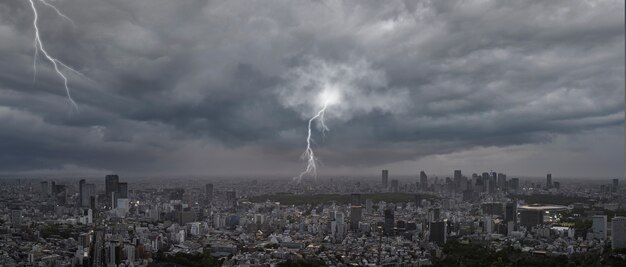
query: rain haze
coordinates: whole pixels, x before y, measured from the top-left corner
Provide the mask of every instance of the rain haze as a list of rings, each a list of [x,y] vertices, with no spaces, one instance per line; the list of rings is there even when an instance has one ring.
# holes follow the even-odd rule
[[[417,175],[420,170],[441,175],[458,168],[470,173],[492,170],[517,175],[542,176],[549,172],[559,177],[624,177],[624,1],[269,1],[63,0],[49,1],[75,23],[71,23],[38,1],[40,38],[49,53],[85,76],[63,69],[77,110],[68,99],[62,80],[40,52],[35,62],[33,15],[29,1],[0,1],[0,173],[8,175],[102,175],[113,172],[128,176],[173,175],[270,175],[295,176],[307,166],[301,155],[306,146],[307,122],[326,102],[325,123],[329,130],[322,134],[320,123],[312,123],[312,146],[318,159],[318,175],[378,175],[383,168],[396,174]]]

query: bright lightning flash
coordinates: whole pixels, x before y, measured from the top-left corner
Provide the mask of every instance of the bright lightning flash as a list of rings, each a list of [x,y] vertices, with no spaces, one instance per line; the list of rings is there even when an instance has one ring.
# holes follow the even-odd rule
[[[312,134],[312,127],[313,121],[317,120],[321,129],[322,134],[329,130],[325,123],[324,118],[325,113],[328,106],[338,103],[340,100],[340,95],[337,90],[332,87],[327,87],[319,96],[317,100],[318,103],[321,107],[315,116],[311,117],[308,122],[308,131],[306,141],[306,148],[301,157],[307,161],[307,168],[296,177],[294,177],[294,181],[299,183],[305,175],[310,175],[317,179],[317,159],[311,146],[312,141],[313,143]]]
[[[41,52],[45,57],[53,66],[57,74],[62,78],[68,99],[75,109],[78,110],[78,106],[71,96],[70,91],[68,84],[68,79],[65,75],[60,69],[59,66],[63,67],[77,74],[82,75],[81,73],[70,67],[59,60],[53,57],[45,50],[43,42],[41,40],[38,24],[38,11],[35,4],[35,0],[29,0],[34,16],[33,22],[33,26],[35,31],[35,43],[34,68],[34,75],[36,76],[37,69],[36,64],[38,53]],[[62,13],[53,5],[49,3],[44,0],[37,0],[46,6],[51,8],[61,17],[69,21],[73,24],[75,23],[68,17]]]

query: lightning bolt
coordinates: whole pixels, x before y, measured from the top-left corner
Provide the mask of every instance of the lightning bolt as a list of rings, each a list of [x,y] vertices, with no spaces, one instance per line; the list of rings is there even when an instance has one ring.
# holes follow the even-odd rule
[[[43,42],[41,40],[40,33],[38,25],[38,12],[37,8],[35,4],[35,0],[29,0],[34,16],[33,22],[33,26],[35,31],[35,39],[34,41],[35,49],[33,66],[34,70],[34,74],[33,79],[35,79],[37,72],[37,59],[40,51],[44,56],[53,66],[56,73],[60,76],[63,81],[64,86],[66,93],[68,99],[75,109],[78,110],[78,106],[71,96],[70,90],[68,84],[68,79],[64,73],[59,69],[62,67],[75,73],[83,76],[80,72],[70,67],[61,61],[53,57],[45,50]],[[44,0],[38,0],[43,4],[48,7],[52,8],[59,16],[75,25],[73,21],[68,17],[62,13],[53,5],[49,3]]]
[[[299,183],[305,175],[311,175],[315,178],[317,178],[317,167],[316,163],[317,159],[311,146],[312,141],[312,125],[313,121],[318,120],[321,130],[322,134],[329,130],[324,121],[324,115],[329,102],[325,102],[322,108],[318,111],[316,115],[310,118],[308,122],[308,132],[306,142],[306,148],[301,157],[307,161],[307,165],[306,169],[297,176],[293,180]]]

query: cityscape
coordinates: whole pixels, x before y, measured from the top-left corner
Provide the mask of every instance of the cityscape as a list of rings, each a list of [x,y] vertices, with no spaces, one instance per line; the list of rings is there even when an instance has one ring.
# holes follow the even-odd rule
[[[379,177],[352,178],[344,177],[309,179],[296,184],[290,179],[209,178],[165,179],[129,179],[113,174],[91,179],[2,179],[0,266],[304,266],[413,266],[448,266],[458,264],[459,251],[478,249],[516,254],[518,258],[508,258],[505,265],[526,266],[544,264],[552,259],[577,265],[623,266],[626,262],[626,199],[622,180],[589,181],[563,178],[549,174],[543,179],[509,177],[503,173],[490,172],[467,174],[457,169],[447,177],[427,175],[423,170],[416,177],[394,176],[391,170],[382,170]],[[468,266],[493,264],[484,254],[462,259]]]
[[[0,0],[0,267],[353,267],[439,267],[626,266],[626,0],[560,0],[538,1],[455,0]]]

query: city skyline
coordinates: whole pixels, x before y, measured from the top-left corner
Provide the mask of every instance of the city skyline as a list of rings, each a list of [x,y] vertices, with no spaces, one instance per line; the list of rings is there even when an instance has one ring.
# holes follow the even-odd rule
[[[181,1],[176,3],[145,1],[81,1],[65,0],[52,3],[75,24],[71,23],[38,0],[39,30],[47,51],[85,76],[65,71],[77,110],[69,103],[62,81],[40,54],[34,77],[33,14],[27,1],[0,2],[0,125],[0,172],[1,176],[38,177],[47,175],[94,176],[117,173],[125,177],[193,175],[202,176],[297,176],[308,164],[299,157],[306,146],[307,121],[318,112],[321,96],[325,104],[333,98],[324,115],[329,131],[323,135],[315,124],[312,135],[319,176],[373,175],[386,168],[393,175],[418,175],[420,170],[439,175],[459,169],[478,173],[491,170],[520,176],[541,177],[550,172],[556,177],[624,178],[624,3],[619,1],[554,1],[526,4],[495,1],[441,2],[402,1],[378,2],[313,2]]]

